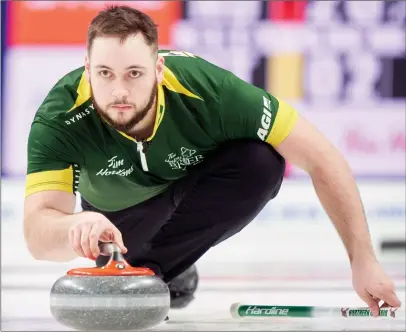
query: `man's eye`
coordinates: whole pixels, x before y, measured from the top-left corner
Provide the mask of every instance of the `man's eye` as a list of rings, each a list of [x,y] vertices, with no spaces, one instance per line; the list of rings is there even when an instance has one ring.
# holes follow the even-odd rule
[[[109,76],[109,72],[106,70],[102,70],[101,72],[100,70],[100,75],[103,77],[108,77]]]
[[[136,71],[131,71],[130,73],[130,77],[135,78],[139,77],[141,74],[140,72]]]

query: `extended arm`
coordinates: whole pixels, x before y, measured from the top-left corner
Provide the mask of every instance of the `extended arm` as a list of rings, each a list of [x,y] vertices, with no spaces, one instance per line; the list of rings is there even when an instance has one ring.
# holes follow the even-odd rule
[[[317,195],[326,212],[334,224],[346,248],[351,262],[355,259],[375,259],[374,253],[360,195],[348,164],[339,151],[312,125],[303,117],[299,115],[295,126],[286,139],[275,148],[287,161],[306,171],[311,178]]]
[[[353,273],[353,286],[358,294],[368,305],[374,316],[378,316],[380,301],[384,301],[388,306],[399,307],[401,303],[395,293],[393,281],[388,277],[375,256],[365,215],[360,195],[348,164],[339,151],[313,126],[304,118],[299,115],[296,124],[288,136],[275,148],[285,159],[306,171],[311,178],[320,201],[336,228],[347,250]],[[285,103],[284,107],[288,107]]]
[[[230,76],[224,87],[223,99],[223,122],[227,138],[252,138],[259,139],[271,145],[289,162],[303,169],[309,174],[320,201],[338,232],[347,250],[353,273],[353,286],[357,293],[369,306],[376,317],[379,311],[378,303],[382,300],[394,307],[400,306],[400,302],[394,291],[394,284],[382,269],[375,255],[360,195],[348,164],[342,155],[331,143],[327,138],[289,105],[283,101],[271,95],[266,91],[259,89],[235,77]]]

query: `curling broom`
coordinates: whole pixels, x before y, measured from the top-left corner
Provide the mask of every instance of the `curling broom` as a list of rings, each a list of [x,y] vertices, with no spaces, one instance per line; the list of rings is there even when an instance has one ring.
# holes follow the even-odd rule
[[[365,317],[373,317],[372,313],[368,307],[334,307],[312,306],[291,306],[269,305],[235,303],[234,303],[230,307],[231,316],[235,318],[249,318],[284,317],[305,318],[342,317],[346,318]],[[405,317],[405,312],[399,308],[385,307],[381,307],[380,310],[379,317],[389,318],[392,319]]]

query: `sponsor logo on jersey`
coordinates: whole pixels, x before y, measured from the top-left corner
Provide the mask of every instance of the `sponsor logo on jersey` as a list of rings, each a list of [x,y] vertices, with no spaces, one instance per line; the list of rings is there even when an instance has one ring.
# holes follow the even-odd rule
[[[257,134],[259,138],[264,142],[266,138],[270,128],[272,120],[272,112],[271,114],[272,107],[270,99],[269,99],[264,96],[263,99],[264,106],[263,109],[263,113],[261,119],[261,128],[258,129]]]
[[[90,114],[91,110],[94,110],[94,107],[92,103],[91,105],[87,107],[84,111],[78,112],[72,116],[67,120],[65,120],[66,125],[70,125],[78,121],[79,121],[85,117]]]
[[[118,156],[115,156],[108,160],[108,163],[107,168],[103,168],[99,170],[96,174],[96,175],[101,176],[110,176],[114,175],[123,176],[127,176],[131,174],[134,170],[133,165],[130,166],[132,167],[126,168],[124,166],[124,159],[118,159],[117,160]]]
[[[170,165],[171,169],[178,170],[185,170],[187,166],[190,166],[195,165],[199,163],[203,160],[203,156],[199,154],[196,154],[196,150],[190,149],[183,147],[181,147],[180,155],[175,153],[172,153],[168,154],[168,158],[164,161]]]

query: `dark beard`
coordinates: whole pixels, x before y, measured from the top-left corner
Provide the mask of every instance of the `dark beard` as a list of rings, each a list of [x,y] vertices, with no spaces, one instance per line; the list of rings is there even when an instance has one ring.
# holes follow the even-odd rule
[[[134,133],[133,129],[137,123],[144,119],[148,112],[152,107],[157,96],[157,92],[158,88],[157,86],[157,82],[155,82],[150,96],[147,104],[125,124],[117,123],[107,114],[104,112],[102,110],[93,97],[93,91],[91,87],[91,96],[94,108],[102,118],[104,118],[113,128],[126,134],[134,138],[135,133]],[[125,103],[125,101],[116,101],[115,104]]]

